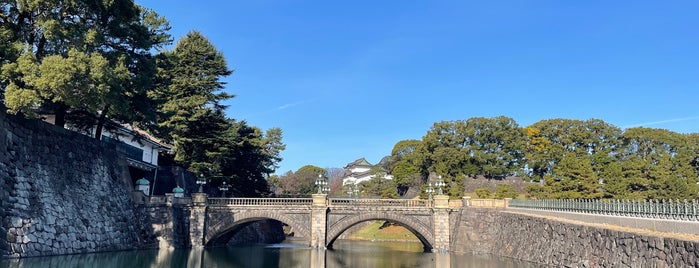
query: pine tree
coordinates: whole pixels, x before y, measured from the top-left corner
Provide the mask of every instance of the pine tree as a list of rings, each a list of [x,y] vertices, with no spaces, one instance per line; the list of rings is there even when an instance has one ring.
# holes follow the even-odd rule
[[[56,125],[64,125],[67,120],[89,127],[96,126],[98,139],[108,116],[125,122],[144,121],[153,113],[144,92],[152,86],[149,79],[154,73],[151,51],[170,43],[168,32],[169,26],[166,20],[153,12],[142,8],[127,0],[103,1],[70,1],[5,1],[0,9],[0,39],[3,43],[0,58],[2,69],[0,86],[9,113],[22,113],[28,116],[35,116],[40,111],[54,113]]]

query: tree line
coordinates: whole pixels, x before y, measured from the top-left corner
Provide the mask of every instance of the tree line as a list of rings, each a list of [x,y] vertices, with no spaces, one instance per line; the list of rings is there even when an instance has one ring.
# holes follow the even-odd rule
[[[661,129],[638,127],[622,129],[598,119],[581,120],[569,119],[546,119],[522,128],[511,118],[500,116],[490,118],[476,117],[465,120],[435,122],[421,140],[413,139],[400,141],[395,144],[390,155],[381,160],[371,172],[375,178],[356,185],[362,196],[391,198],[419,196],[427,198],[426,189],[440,174],[447,184],[443,191],[453,198],[461,198],[469,179],[479,177],[498,180],[507,177],[518,177],[532,183],[526,187],[526,195],[531,198],[610,199],[691,199],[699,197],[699,133],[683,134]],[[323,168],[307,165],[294,172],[290,171],[280,176],[275,176],[272,184],[276,186],[277,194],[288,195],[308,195],[315,192],[314,183],[319,173],[330,179],[330,195],[346,196],[350,186],[341,184],[342,168]],[[477,189],[476,197],[515,197],[519,194],[507,185],[500,185],[493,194],[487,188]],[[392,180],[383,179],[385,173],[392,174]]]
[[[223,55],[201,32],[193,31],[181,38],[171,50],[165,49],[173,42],[168,21],[154,11],[140,6],[129,0],[101,1],[85,1],[73,0],[59,1],[30,0],[28,1],[0,1],[0,99],[8,113],[37,117],[47,114],[55,115],[55,124],[95,130],[95,138],[100,139],[103,131],[109,131],[109,121],[132,124],[173,145],[173,154],[164,156],[164,162],[180,165],[195,173],[211,179],[214,187],[225,182],[232,186],[237,196],[260,196],[268,193],[267,176],[275,171],[281,159],[279,155],[284,148],[281,129],[273,128],[266,131],[226,116],[223,102],[235,97],[222,91],[225,85],[221,79],[231,74]]]
[[[536,198],[578,198],[597,199],[604,198],[627,199],[691,199],[699,197],[699,133],[683,134],[663,129],[636,127],[623,130],[602,120],[546,119],[522,128],[511,118],[500,116],[490,118],[476,117],[465,120],[436,122],[421,140],[403,140],[395,144],[386,167],[394,177],[394,183],[401,193],[411,187],[424,187],[430,173],[442,175],[447,181],[446,192],[455,197],[463,196],[463,188],[466,178],[478,176],[495,179],[511,176],[518,176],[537,183],[527,186],[527,195]]]

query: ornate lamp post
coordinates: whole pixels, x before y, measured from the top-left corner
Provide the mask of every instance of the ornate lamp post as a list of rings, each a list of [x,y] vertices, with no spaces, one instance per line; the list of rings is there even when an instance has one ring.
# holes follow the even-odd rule
[[[315,183],[315,184],[318,188],[318,194],[322,194],[328,191],[330,189],[326,186],[328,185],[327,181],[322,178],[322,174],[320,174],[319,173],[318,178]]]
[[[224,181],[222,185],[219,188],[220,191],[222,191],[222,197],[226,197],[226,193],[229,189],[229,188],[225,181]]]
[[[443,192],[442,187],[444,187],[446,185],[443,180],[441,174],[440,176],[439,174],[438,179],[435,184],[436,188],[437,186],[438,188],[437,194],[439,195],[443,195]]]
[[[429,183],[428,186],[425,191],[426,191],[427,194],[428,192],[428,200],[432,200],[433,198],[433,194],[435,190],[434,189],[431,183]]]
[[[348,185],[347,193],[350,198],[354,197],[358,197],[359,192],[358,187],[355,183]]]
[[[199,185],[198,192],[201,193],[203,192],[203,185],[207,183],[206,182],[203,174],[200,173],[199,179],[195,183]]]

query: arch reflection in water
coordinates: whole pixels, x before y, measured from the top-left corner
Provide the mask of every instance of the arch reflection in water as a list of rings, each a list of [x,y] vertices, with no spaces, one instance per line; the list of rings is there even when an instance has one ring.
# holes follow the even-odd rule
[[[486,256],[426,253],[421,251],[422,245],[418,243],[392,242],[368,242],[337,240],[335,250],[316,250],[303,245],[290,243],[286,244],[264,245],[225,248],[181,250],[131,251],[32,258],[0,261],[0,267],[23,268],[56,267],[54,268],[83,267],[115,268],[128,267],[304,267],[321,267],[334,268],[357,267],[417,267],[421,268],[446,267],[483,267],[487,268],[532,267],[537,266],[508,259]],[[410,251],[417,248],[418,252]]]

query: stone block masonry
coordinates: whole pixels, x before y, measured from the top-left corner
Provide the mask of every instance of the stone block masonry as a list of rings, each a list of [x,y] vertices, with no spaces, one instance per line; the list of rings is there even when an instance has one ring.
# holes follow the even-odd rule
[[[453,242],[452,249],[457,252],[466,252],[480,254],[492,254],[557,267],[699,267],[699,242],[696,241],[609,229],[553,219],[492,209],[464,208],[456,231],[459,235]]]
[[[117,155],[115,148],[90,138],[43,122],[7,115],[2,111],[0,120],[0,257],[7,258],[133,249],[140,247],[143,241],[139,232],[143,231],[136,219],[130,197],[130,181],[124,159]]]

